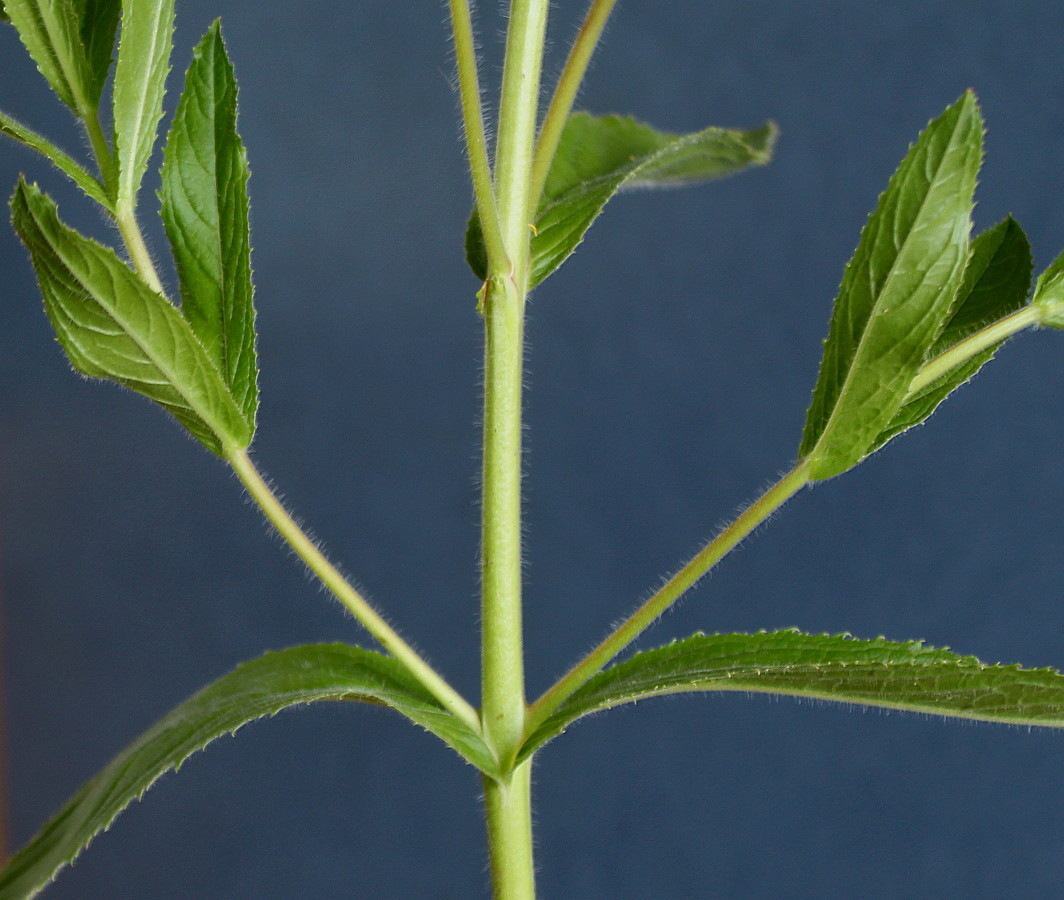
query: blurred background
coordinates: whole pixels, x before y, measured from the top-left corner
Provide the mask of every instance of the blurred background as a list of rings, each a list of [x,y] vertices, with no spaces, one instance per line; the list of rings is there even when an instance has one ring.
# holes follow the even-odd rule
[[[782,134],[773,165],[697,189],[617,198],[574,258],[533,297],[528,328],[527,677],[534,696],[793,460],[837,283],[878,194],[919,129],[969,86],[978,92],[989,128],[975,220],[979,231],[1011,212],[1030,233],[1039,272],[1064,248],[1064,9],[1041,0],[793,3],[623,0],[580,100],[583,109],[628,113],[671,131],[778,121]],[[336,560],[461,690],[478,694],[477,499],[480,324],[460,242],[469,206],[444,3],[303,3],[179,0],[169,110],[197,39],[219,14],[242,88],[241,129],[249,154],[263,401],[254,457]],[[305,641],[368,641],[269,533],[227,470],[142,397],[73,376],[50,332],[26,255],[7,226],[0,233],[0,580],[10,841],[20,847],[82,782],[165,711],[242,660]],[[1064,892],[1064,734],[731,695],[663,699],[582,722],[540,754],[536,777],[538,866],[543,900],[708,897],[1052,897]],[[1064,665],[1064,334],[1023,334],[931,420],[849,474],[803,493],[644,637],[643,648],[694,632],[785,628],[926,640],[993,661]],[[488,896],[477,776],[436,740],[385,709],[326,704],[255,724],[195,757],[131,808],[45,896],[59,900],[107,898],[471,898]],[[85,144],[6,26],[0,29],[0,106],[74,152]],[[0,144],[0,183],[6,193],[22,171],[54,193],[68,222],[108,239],[100,214],[40,159],[10,142]],[[554,8],[547,74],[557,73],[585,3],[562,0]],[[479,11],[486,83],[498,80],[501,7],[493,1]],[[145,215],[150,242],[165,261],[162,229]],[[158,175],[150,175],[143,205],[150,211]]]

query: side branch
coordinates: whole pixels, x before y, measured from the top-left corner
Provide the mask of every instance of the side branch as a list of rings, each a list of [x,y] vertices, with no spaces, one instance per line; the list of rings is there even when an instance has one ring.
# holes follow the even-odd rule
[[[449,711],[480,734],[480,721],[477,712],[388,624],[326,558],[288,513],[257,470],[245,451],[233,451],[228,460],[252,498],[281,536],[322,582],[390,654],[403,664],[432,694]]]

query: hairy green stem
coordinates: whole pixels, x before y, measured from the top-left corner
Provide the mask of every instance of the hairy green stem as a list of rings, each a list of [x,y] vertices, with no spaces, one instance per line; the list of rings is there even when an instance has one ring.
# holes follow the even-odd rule
[[[522,624],[521,517],[521,427],[524,312],[527,292],[532,217],[531,176],[538,111],[541,71],[549,0],[511,0],[501,92],[494,175],[499,225],[509,264],[507,269],[490,268],[482,303],[485,328],[485,371],[482,488],[482,731],[498,757],[504,778],[486,784],[485,808],[495,900],[533,900],[535,894],[528,764],[509,772],[525,731],[525,701]]]
[[[514,770],[508,778],[498,781],[484,776],[485,807],[494,898],[509,900],[535,900],[534,869],[532,851],[530,773],[532,763],[530,759]]]
[[[105,136],[97,112],[93,111],[82,115],[82,119],[89,137],[90,143],[97,161],[100,175],[100,180],[108,196],[113,198],[115,193],[114,186],[114,161],[111,149]]]
[[[463,122],[471,176],[477,210],[490,270],[507,273],[509,265],[499,221],[489,158],[470,7],[468,0],[449,0]]]
[[[115,220],[136,270],[152,290],[165,297],[166,294],[142,235],[140,228],[133,210],[118,206],[115,213]]]
[[[974,356],[1016,333],[1029,327],[1039,324],[1044,311],[1038,306],[1033,304],[1024,307],[974,333],[929,361],[919,370],[909,389],[909,396],[916,394],[950,371]]]
[[[544,117],[535,151],[532,180],[532,201],[537,204],[541,196],[566,123],[569,117],[595,49],[617,0],[592,0],[587,14],[573,45],[555,89],[551,102]]]
[[[531,733],[541,724],[569,697],[624,649],[728,553],[809,482],[808,465],[803,461],[768,489],[673,576],[649,599],[530,707],[526,725],[527,733]]]
[[[530,237],[534,211],[531,193],[531,174],[537,122],[542,60],[549,0],[511,0],[500,104],[495,172],[496,195],[502,233],[514,272],[513,277],[523,297],[526,286]]]
[[[279,534],[320,580],[390,654],[398,660],[452,713],[479,733],[479,718],[475,710],[411,647],[407,644],[338,571],[292,518],[262,477],[244,450],[232,450],[226,457],[250,495]]]

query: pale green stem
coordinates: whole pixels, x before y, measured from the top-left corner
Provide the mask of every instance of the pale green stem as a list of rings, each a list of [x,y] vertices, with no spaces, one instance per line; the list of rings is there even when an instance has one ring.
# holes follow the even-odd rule
[[[108,196],[113,198],[114,162],[111,150],[102,128],[96,111],[90,111],[82,114],[82,120],[86,128],[99,169],[101,182]]]
[[[659,590],[529,708],[526,724],[527,733],[531,733],[573,693],[606,665],[673,604],[720,560],[809,482],[808,465],[803,461],[767,490],[681,569]]]
[[[953,369],[979,353],[993,346],[1017,332],[1040,323],[1043,313],[1041,307],[1033,304],[1024,307],[976,332],[943,352],[925,364],[914,378],[909,390],[909,396],[916,394]]]
[[[535,151],[532,180],[532,201],[538,205],[566,123],[569,117],[595,49],[617,0],[592,0],[589,10],[574,42],[542,124]]]
[[[414,649],[410,647],[334,567],[288,513],[257,470],[245,450],[230,450],[227,455],[228,460],[250,495],[276,530],[308,567],[384,648],[405,666],[433,695],[443,706],[476,731],[480,731],[478,714]]]
[[[490,270],[507,273],[509,266],[499,222],[489,160],[473,28],[468,0],[449,0],[459,83],[459,90],[471,177],[480,224]]]
[[[482,519],[482,623],[483,723],[504,768],[514,756],[523,733],[525,710],[521,599],[521,405],[523,332],[523,304],[512,282],[500,275],[491,280],[484,308],[485,330],[485,374]]]
[[[488,776],[484,776],[485,808],[494,897],[499,900],[535,900],[534,869],[532,851],[530,773],[532,762],[528,760],[514,770],[508,778],[497,781]]]
[[[549,0],[511,0],[501,94],[495,167],[495,188],[500,228],[510,266],[506,271],[490,270],[483,301],[485,328],[485,369],[482,525],[482,727],[486,739],[496,752],[504,776],[497,781],[485,780],[485,808],[495,900],[535,900],[529,766],[527,762],[509,773],[524,733],[525,711],[522,622],[521,521],[521,439],[523,328],[533,207],[530,191],[542,61]]]
[[[124,241],[134,267],[151,289],[165,298],[166,294],[145,242],[133,209],[118,206],[115,212],[115,220]]]
[[[522,300],[527,282],[529,243],[534,212],[531,194],[531,172],[537,123],[542,60],[549,0],[511,0],[500,104],[495,172],[496,192],[501,230]]]
[[[500,225],[512,271],[491,272],[484,307],[485,329],[485,371],[482,526],[482,718],[485,732],[505,768],[514,757],[523,734],[525,710],[521,594],[521,423],[524,308],[527,288],[530,233],[529,191],[548,0],[512,0],[502,83],[495,175]]]

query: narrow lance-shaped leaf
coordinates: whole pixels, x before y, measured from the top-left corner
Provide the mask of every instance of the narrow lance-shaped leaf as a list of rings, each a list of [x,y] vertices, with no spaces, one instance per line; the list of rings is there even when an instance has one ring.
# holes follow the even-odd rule
[[[928,353],[928,360],[933,359],[973,334],[1025,306],[1030,293],[1032,273],[1030,245],[1023,231],[1013,218],[1007,218],[974,240],[962,285],[952,314],[941,335]],[[974,356],[909,397],[868,451],[873,452],[897,434],[926,420],[946,397],[973,377],[994,355],[1004,341],[1001,341]]]
[[[197,439],[218,455],[249,445],[252,425],[244,418],[217,371],[187,323],[167,300],[154,292],[111,251],[61,224],[54,203],[34,186],[21,181],[12,200],[13,225],[30,252],[51,322],[74,368],[88,376],[113,380],[144,394],[171,412]]]
[[[0,900],[25,900],[35,896],[134,800],[139,798],[163,775],[214,740],[260,717],[272,716],[286,708],[321,701],[359,701],[391,707],[438,736],[479,769],[492,773],[493,759],[478,735],[440,706],[393,658],[344,644],[300,646],[273,653],[244,664],[185,701],[138,738],[77,793],[23,850],[14,856],[0,873]]]
[[[974,96],[970,91],[928,126],[898,168],[862,233],[860,243],[844,274],[799,452],[814,480],[832,477],[856,465],[870,452],[907,397],[911,383],[940,332],[960,287],[967,258],[973,193],[981,157],[982,123]]]
[[[28,52],[49,84],[64,103],[78,116],[95,113],[95,104],[92,99],[93,76],[81,42],[81,11],[78,7],[79,0],[6,0],[5,9]]]
[[[657,131],[631,118],[615,116],[596,117],[585,113],[576,113],[567,122],[539,204],[531,247],[531,286],[535,286],[558,268],[576,249],[591,224],[614,194],[627,189],[680,186],[718,178],[770,160],[777,132],[772,123],[747,132],[712,128],[683,136]],[[478,278],[486,278],[487,263],[478,218],[473,215],[466,238],[467,259]]]
[[[255,330],[249,236],[246,154],[237,131],[237,85],[216,20],[195,51],[166,146],[162,172],[161,213],[176,263],[182,295],[181,311],[215,363],[248,421],[254,422],[257,404]]]
[[[88,98],[94,108],[98,106],[101,95],[108,76],[113,57],[116,34],[122,7],[121,0],[76,0],[79,15],[81,44],[86,62]]]
[[[174,0],[125,0],[122,4],[122,20],[113,93],[115,148],[118,167],[117,206],[124,211],[132,210],[136,204],[136,196],[154,146],[159,121],[163,111],[163,99],[171,52],[174,23]]]
[[[696,636],[635,656],[608,669],[588,681],[529,737],[519,755],[524,759],[579,718],[603,710],[655,696],[685,692],[728,691],[759,692],[906,710],[948,717],[1059,728],[1064,727],[1064,675],[1053,669],[1023,669],[1017,666],[988,665],[971,656],[962,656],[915,641],[859,640],[846,635],[810,635],[790,630],[771,633]]]
[[[47,158],[52,164],[66,175],[91,198],[99,203],[106,209],[110,209],[111,203],[101,183],[69,155],[41,136],[6,114],[0,112],[0,134],[4,134],[37,151]]]

